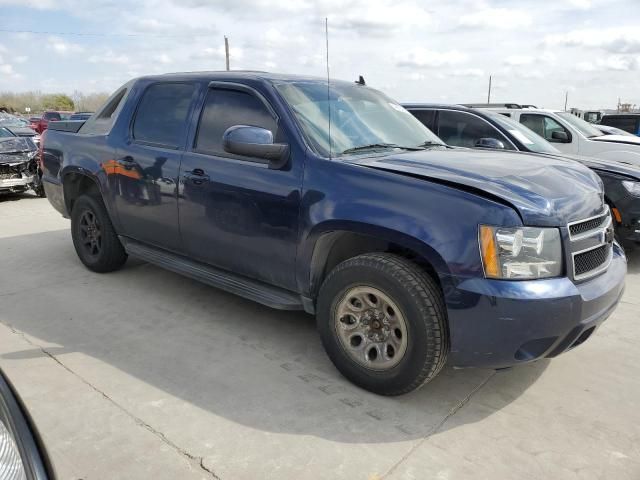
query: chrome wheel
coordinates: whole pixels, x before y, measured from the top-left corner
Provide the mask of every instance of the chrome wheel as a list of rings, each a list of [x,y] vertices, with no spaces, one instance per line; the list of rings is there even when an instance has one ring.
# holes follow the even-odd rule
[[[393,300],[381,291],[375,288],[367,286],[357,286],[347,290],[336,306],[333,317],[334,327],[342,347],[353,360],[360,365],[373,370],[387,370],[392,368],[400,362],[406,352],[408,342],[407,335],[407,324],[401,311]]]

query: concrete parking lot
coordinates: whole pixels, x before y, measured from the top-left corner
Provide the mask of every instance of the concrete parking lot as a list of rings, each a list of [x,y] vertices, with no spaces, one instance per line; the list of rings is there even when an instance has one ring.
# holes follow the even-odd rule
[[[640,472],[640,255],[631,256],[625,297],[610,320],[584,345],[558,358],[504,371],[446,369],[437,379],[417,392],[397,398],[379,397],[354,387],[340,376],[326,357],[316,334],[313,317],[300,313],[275,311],[130,258],[124,270],[105,275],[92,274],[79,263],[70,240],[69,222],[59,216],[46,200],[24,195],[0,198],[0,365],[19,391],[42,433],[60,479],[442,479],[595,479],[638,480]]]

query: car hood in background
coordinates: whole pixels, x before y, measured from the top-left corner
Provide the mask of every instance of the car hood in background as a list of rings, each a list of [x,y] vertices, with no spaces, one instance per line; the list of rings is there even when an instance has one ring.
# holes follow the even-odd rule
[[[30,160],[32,158],[32,154],[35,150],[35,146],[30,139],[21,137],[9,137],[5,138],[0,138],[0,164],[14,164],[23,163]]]
[[[8,129],[16,135],[22,137],[32,137],[38,135],[37,132],[29,127],[4,127]]]
[[[625,144],[636,145],[640,145],[640,137],[621,135],[605,135],[601,136],[589,138],[589,140],[601,142],[621,143]]]
[[[518,211],[525,225],[538,226],[564,226],[569,222],[594,216],[602,211],[603,194],[600,180],[594,172],[576,162],[546,156],[515,152],[488,151],[461,149],[433,149],[416,152],[393,154],[380,157],[347,157],[343,161],[360,165],[394,172],[461,187],[481,195],[497,198],[513,206]]]
[[[624,161],[615,161],[592,157],[588,157],[566,154],[555,154],[551,153],[545,155],[577,161],[590,168],[619,174],[640,180],[640,166]]]

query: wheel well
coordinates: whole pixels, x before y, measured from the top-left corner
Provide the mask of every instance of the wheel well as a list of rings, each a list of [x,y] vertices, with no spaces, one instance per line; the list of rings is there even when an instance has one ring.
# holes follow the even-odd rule
[[[436,281],[441,288],[439,277],[430,262],[416,252],[400,245],[374,236],[359,233],[344,231],[338,231],[323,235],[318,241],[314,250],[311,267],[311,283],[310,287],[312,297],[316,296],[324,279],[332,269],[345,260],[367,253],[380,252],[393,253],[404,257],[419,265]]]
[[[65,205],[69,214],[72,212],[74,202],[80,195],[87,194],[100,198],[101,194],[98,186],[96,182],[88,176],[80,173],[70,173],[65,175],[63,184]]]

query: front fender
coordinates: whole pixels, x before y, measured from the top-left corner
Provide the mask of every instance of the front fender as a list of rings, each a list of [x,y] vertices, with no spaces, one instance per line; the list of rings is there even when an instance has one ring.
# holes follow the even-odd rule
[[[305,170],[305,187],[301,203],[300,242],[298,251],[296,277],[300,291],[310,295],[313,286],[312,269],[314,251],[326,245],[318,242],[330,232],[343,231],[367,235],[407,248],[431,264],[443,284],[456,278],[483,277],[477,237],[479,224],[519,226],[523,224],[516,211],[505,205],[479,195],[452,187],[405,175],[336,161],[329,161],[310,157]]]

